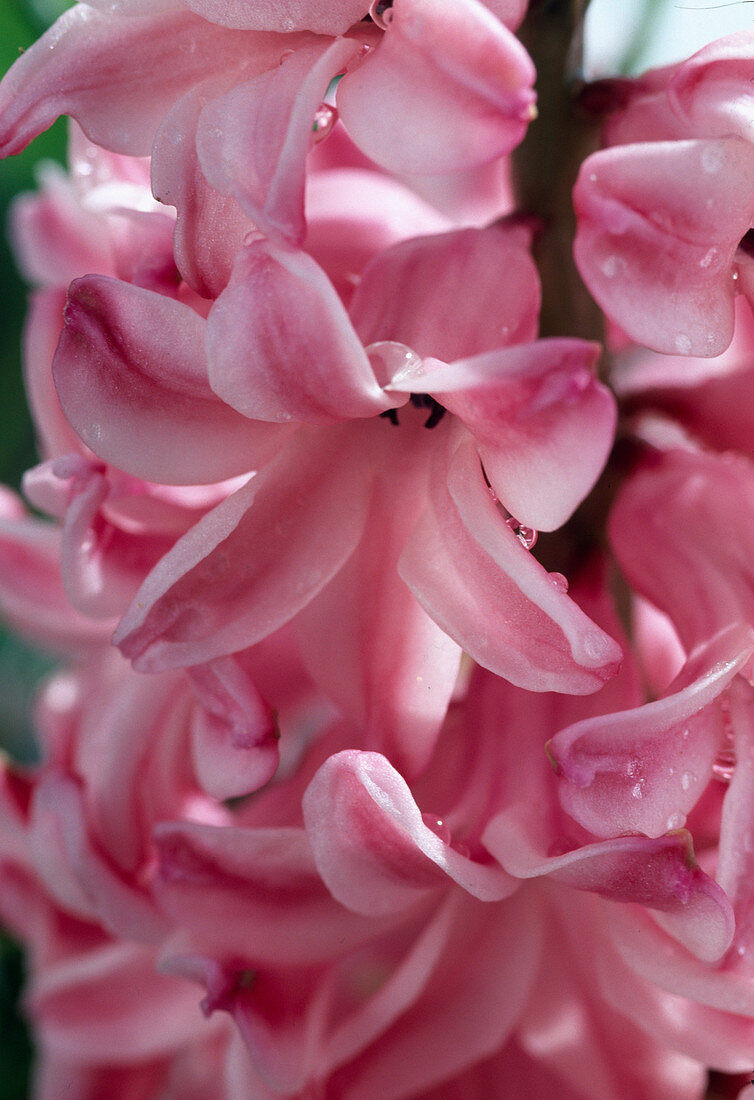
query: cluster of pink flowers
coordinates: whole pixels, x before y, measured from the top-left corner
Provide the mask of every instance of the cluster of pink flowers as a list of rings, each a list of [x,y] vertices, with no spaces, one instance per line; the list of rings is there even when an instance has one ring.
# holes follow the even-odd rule
[[[538,332],[543,288],[534,258],[551,229],[527,209],[516,166],[535,123],[535,67],[515,31],[548,20],[540,0],[210,0],[81,0],[17,61],[0,86],[0,152],[15,154],[62,113],[72,116],[68,170],[48,168],[37,193],[18,198],[11,227],[20,264],[34,288],[25,341],[26,382],[42,458],[22,486],[33,514],[10,489],[0,494],[0,608],[13,627],[65,659],[38,699],[39,765],[0,770],[0,917],[30,955],[25,1005],[37,1045],[36,1096],[44,1100],[466,1099],[691,1100],[705,1096],[712,1069],[735,1097],[754,1071],[754,236],[754,32],[720,40],[682,64],[601,88],[604,125],[575,182],[575,261],[606,322],[606,332]]]

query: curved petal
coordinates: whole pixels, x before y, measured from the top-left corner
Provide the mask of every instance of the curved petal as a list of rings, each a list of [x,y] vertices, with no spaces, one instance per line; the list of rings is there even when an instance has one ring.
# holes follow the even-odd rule
[[[369,5],[365,0],[282,0],[235,0],[230,6],[226,0],[183,0],[184,4],[205,19],[229,27],[288,32],[302,30],[309,30],[322,35],[341,35],[366,15]]]
[[[605,312],[634,340],[661,352],[709,357],[723,352],[733,335],[735,284],[733,278],[733,261],[738,244],[754,220],[754,203],[741,198],[754,194],[754,151],[743,142],[734,138],[717,141],[683,141],[622,146],[593,154],[582,166],[573,196],[579,224],[573,252],[584,281]]]
[[[529,251],[530,235],[528,229],[496,227],[484,230],[466,229],[407,240],[379,254],[364,271],[349,308],[352,323],[365,345],[390,339],[407,345],[422,359],[429,356],[448,362],[535,339],[540,302],[539,278]]]
[[[396,173],[439,173],[474,167],[506,154],[520,142],[533,115],[535,70],[527,53],[514,36],[478,0],[457,0],[449,5],[443,0],[395,0],[384,37],[357,67],[346,73],[337,90],[337,103],[341,118],[358,147],[381,166]]]
[[[438,402],[461,419],[477,441],[485,473],[498,498],[520,522],[548,532],[562,525],[595,484],[612,446],[617,416],[616,402],[609,390],[595,379],[594,372],[600,346],[575,339],[553,338],[503,349],[450,364],[426,359],[415,372],[406,371],[403,377],[393,379],[390,389],[430,393]]]
[[[664,698],[627,711],[582,721],[560,731],[551,741],[549,751],[555,766],[566,782],[561,785],[560,799],[567,812],[597,836],[610,836],[635,831],[656,837],[681,827],[712,776],[712,765],[724,739],[724,716],[717,699],[734,677],[748,663],[754,650],[754,630],[741,626],[728,630],[693,654]]]
[[[293,419],[317,424],[374,415],[399,402],[385,395],[378,384],[366,354],[330,281],[314,260],[305,253],[261,239],[249,243],[237,257],[230,284],[216,302],[206,323],[210,383],[217,394],[237,411],[259,420],[285,422]]]
[[[304,206],[305,161],[313,140],[316,113],[323,101],[330,82],[361,48],[357,40],[340,38],[335,40],[317,39],[286,51],[279,64],[246,83],[240,84],[207,104],[200,116],[196,139],[200,163],[209,182],[221,192],[232,194],[253,222],[262,230],[300,245],[305,235]]]
[[[149,575],[114,636],[123,653],[142,671],[200,663],[241,650],[270,635],[312,599],[347,560],[360,539],[367,513],[366,476],[359,455],[348,450],[348,437],[338,438],[337,429],[329,429],[325,437],[300,431],[278,458],[204,517],[176,545]]]
[[[233,196],[221,193],[209,184],[200,166],[196,146],[196,131],[201,110],[216,88],[217,80],[209,80],[196,85],[179,100],[167,115],[155,137],[151,164],[153,192],[160,202],[176,207],[177,215],[174,237],[175,259],[182,276],[201,296],[215,298],[227,284],[231,272],[233,260],[252,224]]]
[[[498,901],[516,890],[515,883],[496,866],[479,864],[457,851],[426,824],[405,780],[382,755],[348,749],[329,758],[313,778],[303,798],[304,819],[318,869],[333,896],[348,908],[364,914],[386,915],[413,907],[425,899],[427,890],[447,884],[446,876],[483,901]]]
[[[608,527],[611,545],[631,585],[669,616],[687,652],[706,641],[734,622],[754,622],[752,567],[754,560],[754,533],[749,519],[754,502],[754,467],[748,461],[731,456],[674,451],[657,458],[626,481],[613,508]]]
[[[201,824],[165,822],[156,826],[155,834],[160,860],[159,879],[155,887],[163,907],[201,948],[223,957],[248,959],[252,965],[286,967],[314,964],[337,957],[390,926],[381,921],[351,913],[332,899],[318,873],[304,829],[216,827]]]
[[[72,283],[65,315],[66,323],[52,367],[63,410],[83,440],[102,458],[131,473],[153,481],[180,485],[215,482],[249,471],[266,458],[278,442],[278,431],[266,425],[251,425],[216,397],[209,386],[203,348],[205,322],[194,310],[168,297],[105,277],[90,276]]]
[[[145,15],[129,16],[98,11],[86,3],[79,3],[65,13],[14,65],[0,86],[0,155],[16,154],[63,113],[74,117],[91,140],[112,150],[131,155],[148,155],[160,120],[175,101],[195,83],[232,66],[248,64],[249,54],[263,44],[245,34],[217,27],[185,11],[153,11]],[[282,37],[275,44],[278,54],[285,46],[278,45]],[[277,63],[274,53],[269,65]]]
[[[194,710],[191,733],[193,758],[198,780],[206,792],[220,800],[246,795],[260,788],[275,774],[279,760],[278,733],[274,714],[257,689],[250,676],[232,656],[215,660],[204,666],[195,666],[189,671],[200,703]]]
[[[458,445],[445,469],[438,467],[432,497],[401,557],[398,571],[427,611],[476,661],[515,684],[536,691],[562,691],[573,695],[594,692],[615,672],[621,658],[620,647],[582,613],[576,604],[552,582],[547,572],[528,553],[504,521],[485,484],[474,441],[467,437]]]

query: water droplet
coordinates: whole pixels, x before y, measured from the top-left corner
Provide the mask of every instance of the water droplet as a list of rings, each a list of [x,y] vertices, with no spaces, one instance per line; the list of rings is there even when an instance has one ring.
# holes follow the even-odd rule
[[[703,170],[709,174],[717,174],[725,164],[726,156],[724,150],[715,145],[707,145],[702,152],[701,161]]]
[[[386,340],[374,342],[366,347],[366,352],[378,382],[381,386],[386,387],[394,382],[398,384],[408,378],[412,380],[421,376],[422,360],[410,347],[397,341]]]
[[[696,776],[692,773],[684,772],[681,778],[681,786],[684,791],[689,791],[692,782],[696,780]]]
[[[715,778],[728,784],[731,780],[736,769],[736,758],[735,753],[731,750],[722,750],[717,756],[712,766],[712,772]]]
[[[634,798],[639,799],[643,798],[643,780],[641,780],[633,786],[631,793]]]
[[[278,64],[279,66],[283,64],[288,58],[293,56],[295,52],[293,49],[286,49],[280,54]]]
[[[736,948],[736,953],[742,958],[747,952],[746,946],[739,944]]]
[[[714,262],[719,260],[721,254],[719,249],[714,247],[709,249],[705,256],[700,261],[700,267],[705,268],[709,268]]]
[[[422,820],[425,825],[447,845],[451,844],[451,831],[444,821],[436,815],[431,813],[422,813]]]
[[[518,520],[511,516],[506,521],[506,525],[511,529],[522,544],[526,549],[531,550],[537,542],[538,537],[538,533],[534,528],[520,524]]]
[[[549,580],[558,591],[564,594],[567,594],[569,587],[568,579],[562,574],[558,572],[551,572],[549,575]]]
[[[322,103],[315,112],[312,129],[313,136],[315,144],[320,142],[329,135],[333,128],[337,119],[337,112],[335,108],[326,103]]]
[[[691,354],[692,344],[691,338],[686,333],[678,333],[674,338],[674,345],[676,350],[679,354],[686,355]]]
[[[372,0],[369,10],[369,14],[373,22],[382,29],[386,30],[393,18],[392,4],[392,0]]]
[[[674,813],[667,818],[666,826],[668,831],[672,831],[680,829],[684,826],[686,820],[685,816],[679,813]]]

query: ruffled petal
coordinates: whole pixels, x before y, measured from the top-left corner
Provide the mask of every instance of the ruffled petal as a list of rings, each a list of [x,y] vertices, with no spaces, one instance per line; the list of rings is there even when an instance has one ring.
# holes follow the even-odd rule
[[[539,278],[529,251],[530,233],[524,227],[482,229],[468,229],[411,239],[383,252],[367,267],[354,294],[349,311],[355,328],[365,345],[390,339],[407,345],[422,358],[430,356],[449,362],[536,338],[540,298]]]
[[[565,781],[561,787],[561,802],[568,813],[592,832],[602,837],[637,831],[656,838],[681,827],[712,776],[712,764],[724,738],[724,717],[718,697],[754,654],[754,630],[741,626],[730,628],[691,656],[664,698],[627,711],[582,721],[560,731],[551,741],[549,751],[557,771]]]
[[[458,0],[450,5],[442,0],[396,0],[391,9],[392,17],[382,40],[339,84],[336,101],[342,119],[358,147],[381,166],[396,173],[437,173],[478,166],[506,154],[520,142],[533,115],[535,70],[529,56],[514,36],[478,0]]]
[[[734,295],[733,262],[738,244],[754,220],[754,204],[741,197],[754,194],[754,153],[746,143],[734,138],[716,141],[680,141],[616,147],[593,155],[583,163],[573,196],[579,224],[573,251],[582,277],[602,308],[634,340],[661,352],[712,357],[722,352],[732,340]]]
[[[183,0],[186,6],[208,20],[228,27],[287,32],[303,30],[309,30],[322,35],[338,35],[346,31],[366,14],[369,6],[364,0],[282,0],[235,0],[231,5],[225,0]],[[509,7],[513,0],[506,0]]]
[[[273,633],[319,592],[349,557],[360,539],[367,513],[366,474],[359,455],[343,449],[349,438],[339,437],[336,429],[328,429],[325,437],[300,431],[280,456],[196,524],[161,561],[146,580],[115,635],[116,644],[143,671],[200,663],[244,649]]]
[[[135,475],[163,483],[185,485],[219,481],[255,468],[279,442],[277,430],[266,425],[251,425],[214,395],[208,383],[204,347],[204,321],[193,309],[167,297],[105,277],[89,276],[72,284],[66,309],[66,323],[52,367],[63,410],[83,440],[102,458]]]
[[[263,40],[212,25],[186,11],[159,11],[130,16],[98,11],[86,3],[78,3],[60,17],[53,27],[19,58],[0,86],[0,155],[16,154],[63,113],[74,117],[91,140],[112,150],[131,155],[148,155],[159,123],[175,101],[193,85],[214,72],[225,72],[229,67],[248,65],[249,55],[259,54]]]
[[[193,667],[190,672],[200,704],[194,711],[191,731],[193,760],[198,780],[206,792],[220,801],[249,794],[264,785],[275,773],[279,761],[278,734],[273,711],[260,694],[249,675],[232,656],[215,660],[206,665]]]
[[[373,415],[401,402],[385,395],[378,384],[366,354],[330,281],[313,259],[306,254],[259,238],[246,246],[236,260],[230,284],[212,308],[207,324],[209,375],[213,389],[230,406],[249,417],[264,421],[326,423]]]
[[[467,437],[457,446],[446,467],[437,471],[432,497],[400,559],[399,572],[424,608],[476,661],[514,683],[530,690],[585,694],[597,690],[616,671],[621,659],[620,647],[582,613],[576,604],[552,582],[547,572],[530,555],[504,521],[485,484],[474,441]]]
[[[421,812],[402,776],[380,754],[353,750],[334,755],[318,770],[303,799],[304,819],[319,871],[334,897],[351,910],[365,914],[385,915],[411,908],[425,901],[427,891],[442,886],[450,878],[479,900],[496,901],[508,896],[517,886],[499,867],[477,863],[453,848],[423,821]]]
[[[609,390],[595,379],[594,370],[600,351],[599,345],[566,338],[555,338],[503,349],[450,364],[425,359],[418,369],[393,379],[390,390],[430,393],[445,408],[460,418],[475,437],[486,475],[499,500],[522,523],[543,530],[554,530],[566,521],[595,484],[612,446],[617,416],[616,402]]]
[[[261,230],[300,245],[305,235],[304,206],[305,160],[314,139],[315,116],[333,79],[361,48],[357,40],[340,38],[335,40],[314,40],[284,54],[279,65],[215,98],[202,111],[197,130],[197,148],[202,168],[209,182],[221,192],[233,195],[250,218]]]

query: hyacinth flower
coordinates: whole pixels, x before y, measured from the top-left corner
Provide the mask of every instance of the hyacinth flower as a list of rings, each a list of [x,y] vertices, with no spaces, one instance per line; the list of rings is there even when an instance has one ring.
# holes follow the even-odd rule
[[[596,479],[611,442],[615,415],[612,397],[593,377],[596,349],[584,340],[534,341],[539,290],[525,230],[516,226],[453,232],[405,242],[377,256],[363,272],[347,313],[323,271],[307,254],[254,238],[239,254],[229,286],[213,305],[206,320],[168,297],[93,276],[73,285],[53,372],[65,411],[87,444],[114,466],[150,480],[179,481],[187,475],[179,447],[171,467],[165,447],[151,467],[146,407],[156,435],[165,435],[164,408],[179,439],[181,415],[174,362],[188,363],[214,387],[226,416],[233,406],[252,432],[276,424],[282,440],[278,455],[186,535],[148,577],[117,632],[120,646],[143,670],[198,663],[248,647],[295,617],[304,654],[317,679],[346,710],[396,743],[410,742],[416,768],[427,754],[452,688],[460,646],[488,667],[534,690],[594,691],[614,670],[620,651],[577,607],[527,552],[513,530],[557,527],[566,519]],[[470,300],[463,290],[474,271],[503,266],[511,277]],[[194,440],[193,480],[206,453],[212,478],[216,450],[210,429],[201,451]],[[172,362],[165,363],[161,341],[168,328],[174,334]],[[342,677],[343,661],[351,662],[353,673]],[[380,592],[377,605],[365,594]]]
[[[261,229],[300,245],[305,233],[304,209],[305,163],[314,129],[325,137],[336,115],[325,99],[330,82],[338,76],[337,109],[360,149],[391,172],[444,173],[471,170],[501,158],[520,141],[533,114],[533,67],[523,47],[505,25],[520,20],[523,4],[506,0],[487,6],[472,0],[449,6],[439,0],[402,0],[367,20],[367,7],[355,5],[261,9],[252,4],[218,12],[219,5],[162,4],[158,9],[127,1],[105,5],[80,3],[64,14],[6,77],[0,96],[0,152],[16,153],[63,112],[75,118],[94,142],[116,152],[152,156],[155,195],[178,209],[177,261],[185,278],[202,294],[218,293],[249,219]],[[401,110],[410,96],[412,112]]]
[[[573,246],[582,277],[606,313],[637,342],[669,354],[717,356],[729,345],[733,334],[735,297],[739,292],[752,299],[752,275],[747,234],[754,223],[754,158],[751,117],[751,58],[754,36],[743,32],[710,45],[679,66],[649,74],[634,85],[620,88],[625,100],[606,129],[607,148],[584,160],[573,196],[579,227]]]

